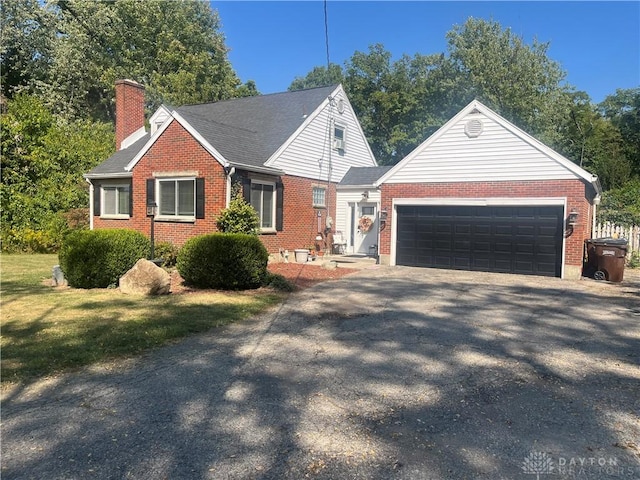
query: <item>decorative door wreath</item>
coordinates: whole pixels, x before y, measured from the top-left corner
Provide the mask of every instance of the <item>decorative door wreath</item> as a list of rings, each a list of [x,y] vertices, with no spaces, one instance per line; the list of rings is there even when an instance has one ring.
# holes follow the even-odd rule
[[[371,218],[366,216],[362,216],[359,220],[358,225],[358,229],[363,233],[370,231],[373,225],[373,222]]]

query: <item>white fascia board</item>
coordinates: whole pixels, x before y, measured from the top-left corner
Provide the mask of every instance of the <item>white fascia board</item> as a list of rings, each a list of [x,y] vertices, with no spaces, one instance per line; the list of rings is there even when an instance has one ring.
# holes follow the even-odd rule
[[[373,184],[351,185],[338,185],[340,184],[336,185],[336,190],[344,191],[351,190],[357,190],[368,189],[379,190],[381,189]]]
[[[145,135],[146,135],[146,130],[144,126],[143,126],[131,134],[121,142],[121,145],[120,150],[124,149],[128,147],[140,139]]]
[[[160,137],[173,121],[177,121],[187,132],[191,134],[198,143],[208,152],[224,167],[228,166],[229,162],[214,148],[182,117],[175,111],[170,112],[171,120],[167,121],[155,132],[144,146],[125,168],[126,171],[130,172],[140,160]]]
[[[236,168],[257,173],[263,173],[267,174],[280,176],[286,173],[281,169],[265,167],[245,164],[236,162],[233,162],[228,165]]]
[[[84,174],[83,176],[86,180],[99,179],[125,178],[132,178],[132,172],[119,172],[117,173],[112,173],[90,174]]]
[[[532,205],[539,206],[543,206],[566,205],[567,197],[498,197],[476,198],[450,197],[443,197],[435,198],[392,198],[392,206],[437,206],[441,205],[446,206],[528,206]]]

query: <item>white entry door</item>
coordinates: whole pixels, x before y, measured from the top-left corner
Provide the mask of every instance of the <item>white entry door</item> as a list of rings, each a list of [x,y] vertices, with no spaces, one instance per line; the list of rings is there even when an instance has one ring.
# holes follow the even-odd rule
[[[347,239],[348,245],[348,251],[358,254],[372,254],[376,252],[371,247],[377,244],[378,231],[377,216],[377,207],[376,203],[365,202],[349,203],[349,234]]]

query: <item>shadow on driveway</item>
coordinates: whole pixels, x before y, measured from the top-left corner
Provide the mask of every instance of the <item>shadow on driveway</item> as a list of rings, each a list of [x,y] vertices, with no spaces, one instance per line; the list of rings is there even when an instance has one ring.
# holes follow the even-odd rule
[[[458,479],[535,478],[533,474],[554,474],[553,478],[640,478],[640,303],[634,286],[493,274],[379,267],[292,294],[284,305],[259,318],[209,332],[114,367],[98,367],[29,384],[8,393],[3,400],[2,478],[271,479],[291,478]]]

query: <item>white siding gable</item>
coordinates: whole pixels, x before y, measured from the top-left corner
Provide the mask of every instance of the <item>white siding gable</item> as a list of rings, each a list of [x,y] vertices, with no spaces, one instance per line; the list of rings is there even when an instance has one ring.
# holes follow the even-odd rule
[[[305,122],[264,165],[281,170],[290,175],[327,181],[331,169],[331,176],[330,181],[339,182],[350,167],[355,166],[364,167],[377,165],[357,118],[342,88],[338,87],[333,94],[331,103],[328,98],[315,112],[311,113]],[[344,151],[332,149],[333,122],[346,128],[346,143]],[[342,114],[338,110],[338,106],[341,101]]]
[[[585,178],[591,181],[591,175],[510,123],[478,102],[473,102],[380,179],[378,183],[424,183],[487,181],[511,181]]]

